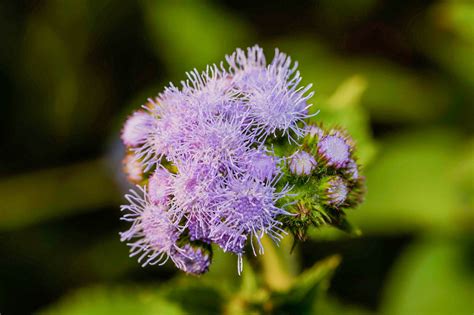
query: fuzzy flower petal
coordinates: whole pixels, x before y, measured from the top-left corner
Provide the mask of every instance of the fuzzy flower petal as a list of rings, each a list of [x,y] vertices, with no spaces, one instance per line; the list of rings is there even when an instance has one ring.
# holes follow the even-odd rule
[[[177,267],[185,272],[189,274],[200,275],[208,271],[212,260],[210,252],[205,250],[200,247],[194,247],[187,243],[180,251],[176,251],[173,255],[173,259],[175,262]]]
[[[122,130],[121,138],[124,144],[131,147],[135,147],[140,145],[144,143],[148,133],[154,122],[153,117],[147,113],[143,111],[137,111],[130,116],[127,120]]]
[[[171,252],[177,249],[176,241],[178,240],[180,233],[174,224],[172,224],[168,217],[167,209],[163,206],[155,206],[149,199],[145,188],[140,188],[141,194],[132,190],[130,194],[125,195],[130,204],[121,206],[121,210],[127,212],[122,216],[122,220],[132,222],[130,229],[120,234],[122,241],[127,241],[130,248],[130,256],[135,256],[139,255],[138,261],[144,266],[151,264],[164,264],[167,260]]]

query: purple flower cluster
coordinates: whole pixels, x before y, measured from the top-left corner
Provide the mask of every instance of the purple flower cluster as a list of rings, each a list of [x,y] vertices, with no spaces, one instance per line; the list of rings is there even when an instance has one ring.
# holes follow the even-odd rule
[[[216,244],[225,251],[238,255],[239,274],[242,267],[242,256],[248,243],[254,254],[263,252],[261,239],[265,234],[277,242],[284,232],[278,216],[290,214],[278,202],[289,190],[287,186],[277,189],[276,184],[282,174],[281,163],[266,143],[270,138],[283,137],[294,143],[306,133],[304,119],[309,117],[310,86],[300,87],[301,78],[296,64],[286,55],[276,50],[274,59],[267,64],[262,48],[255,46],[244,51],[239,49],[226,58],[228,66],[224,64],[209,66],[202,74],[195,70],[188,73],[180,88],[170,84],[156,99],[149,99],[143,110],[135,112],[126,122],[122,132],[122,139],[129,153],[125,166],[134,182],[139,182],[140,194],[133,191],[126,197],[130,204],[121,207],[126,213],[122,218],[132,223],[131,228],[120,236],[131,248],[131,256],[137,255],[144,265],[164,262],[169,258],[181,269],[188,273],[200,274],[208,270],[211,261],[210,244]]]

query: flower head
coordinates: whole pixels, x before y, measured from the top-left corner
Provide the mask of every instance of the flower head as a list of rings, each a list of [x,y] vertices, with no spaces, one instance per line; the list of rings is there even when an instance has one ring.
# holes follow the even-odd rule
[[[258,131],[262,134],[263,138],[274,134],[278,131],[288,135],[289,141],[304,135],[304,130],[299,125],[304,119],[309,117],[308,110],[312,105],[307,102],[314,94],[309,91],[311,84],[305,87],[299,86],[301,78],[297,68],[297,63],[293,63],[287,55],[276,50],[274,60],[267,65],[263,51],[260,47],[254,46],[245,51],[239,49],[233,54],[226,58],[230,66],[230,71],[234,76],[235,84],[249,108],[249,114]]]
[[[200,246],[194,246],[190,244],[185,244],[179,251],[175,251],[172,255],[177,267],[187,273],[195,275],[200,275],[208,271],[212,260],[212,255],[210,249],[206,249]]]
[[[347,163],[346,168],[346,170],[345,171],[351,181],[355,181],[359,180],[360,177],[359,172],[359,168],[356,162],[352,159]]]
[[[147,137],[147,135],[154,122],[153,117],[149,114],[143,111],[137,111],[130,116],[127,120],[122,130],[121,138],[125,145],[132,147],[136,147],[144,143]]]
[[[322,138],[324,134],[324,130],[321,128],[315,125],[309,124],[311,125],[307,125],[305,129],[307,137],[314,138],[320,139]]]
[[[248,235],[255,237],[259,246],[259,252],[263,252],[263,248],[259,240],[266,234],[275,240],[279,240],[283,231],[280,227],[282,223],[275,219],[279,215],[288,215],[289,213],[282,208],[276,206],[276,202],[288,192],[286,188],[279,192],[270,184],[262,182],[251,175],[242,178],[229,178],[224,189],[217,191],[219,197],[219,201],[214,219],[217,224],[211,227],[211,236],[225,242],[225,244],[218,244],[226,250],[231,249],[243,249],[242,242],[243,236]]]
[[[243,163],[248,166],[246,166],[246,171],[251,174],[252,174],[258,179],[262,181],[270,181],[279,173],[279,169],[278,165],[279,161],[277,157],[263,151],[255,150],[256,151],[251,151],[246,154],[247,161]]]
[[[162,205],[157,206],[150,201],[145,188],[139,188],[143,196],[132,190],[131,193],[125,196],[130,205],[125,205],[121,207],[122,211],[128,212],[122,216],[122,220],[132,222],[131,228],[124,232],[120,233],[122,241],[127,241],[130,248],[130,256],[134,256],[139,255],[138,261],[144,266],[150,264],[164,263],[172,252],[177,249],[176,243],[180,235],[180,233],[176,226],[169,220],[168,213],[166,207]]]

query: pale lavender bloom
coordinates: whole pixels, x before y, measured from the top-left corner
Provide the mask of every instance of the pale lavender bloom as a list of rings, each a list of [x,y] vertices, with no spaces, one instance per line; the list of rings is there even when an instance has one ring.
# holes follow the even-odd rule
[[[183,229],[188,228],[191,236],[192,240],[201,240],[207,242],[210,240],[209,234],[210,224],[212,224],[212,218],[215,217],[215,207],[218,197],[214,191],[222,184],[223,176],[219,175],[217,170],[208,165],[193,162],[178,165],[179,171],[174,177],[171,193],[173,197],[170,203],[170,214],[172,221]]]
[[[332,166],[336,168],[342,168],[346,166],[349,162],[350,158],[350,152],[351,148],[344,137],[338,135],[330,135],[322,137],[318,144],[318,154],[328,166]]]
[[[248,159],[246,168],[248,173],[251,174],[257,178],[262,181],[270,181],[280,172],[278,165],[279,161],[277,157],[270,155],[270,151],[269,154],[259,150],[252,150],[254,151],[249,151],[247,155]]]
[[[242,255],[243,254],[247,239],[248,238],[247,233],[239,233],[234,229],[229,227],[224,224],[218,222],[213,226],[214,230],[212,233],[212,241],[216,243],[222,249],[226,252],[230,252],[235,254]]]
[[[242,235],[251,235],[257,240],[259,247],[259,252],[263,252],[263,248],[260,241],[264,234],[268,235],[276,241],[279,240],[284,232],[281,228],[281,222],[275,219],[279,215],[288,215],[289,213],[282,208],[275,206],[276,202],[288,192],[287,187],[278,193],[272,183],[268,184],[262,182],[248,174],[242,178],[229,178],[226,183],[226,187],[216,192],[219,197],[219,202],[215,220],[218,224],[211,227],[211,236],[215,241],[215,236],[219,236],[226,235],[224,247],[220,244],[225,250],[236,247],[240,247]]]
[[[131,193],[125,196],[130,204],[121,206],[121,210],[128,212],[120,218],[125,221],[132,222],[130,229],[120,234],[122,241],[130,241],[126,244],[130,246],[130,257],[139,255],[138,261],[144,266],[158,264],[164,264],[168,259],[173,251],[179,250],[176,243],[180,235],[180,233],[176,226],[172,224],[168,216],[167,210],[164,205],[155,205],[149,199],[145,188],[139,187],[141,194],[131,190]]]
[[[169,89],[166,98],[148,101],[154,106],[150,110],[157,118],[150,129],[147,137],[144,142],[144,144],[136,149],[136,153],[144,162],[149,168],[160,163],[163,157],[169,157],[173,156],[180,139],[186,135],[192,123],[193,118],[191,110],[183,105],[186,101],[185,96],[181,92]],[[169,92],[174,91],[174,93]]]
[[[148,133],[154,122],[154,118],[150,114],[143,111],[137,111],[132,114],[126,121],[122,130],[121,137],[124,144],[131,147],[135,147],[140,145],[144,143],[147,137]]]
[[[290,157],[288,164],[289,169],[291,173],[298,175],[310,175],[315,168],[317,164],[316,160],[312,155],[305,151],[298,151]]]
[[[148,189],[149,199],[155,204],[160,204],[165,205],[169,201],[171,190],[172,181],[172,177],[169,171],[162,167],[158,167],[150,178],[148,185]]]
[[[198,240],[210,244],[212,240],[211,241],[210,234],[210,223],[208,217],[207,220],[200,218],[199,212],[188,216],[187,227],[191,241],[196,241]]]
[[[312,92],[308,93],[311,85],[305,87],[299,86],[301,78],[297,68],[297,63],[292,63],[290,57],[276,50],[274,60],[267,66],[262,48],[255,46],[247,49],[247,53],[240,49],[225,58],[230,66],[230,71],[234,76],[235,84],[244,99],[248,104],[250,115],[258,131],[263,133],[264,138],[279,131],[288,136],[289,140],[294,140],[292,136],[300,137],[304,135],[304,131],[297,123],[303,123],[304,119],[309,117],[308,110],[312,105],[306,102],[313,96]]]
[[[184,93],[194,100],[194,104],[202,108],[204,107],[207,112],[217,114],[226,112],[231,109],[229,108],[234,106],[233,102],[236,101],[235,92],[233,89],[233,80],[231,75],[226,70],[215,65],[208,66],[204,72],[200,73],[195,69],[192,71],[187,73],[188,80],[182,82],[183,89]]]
[[[190,244],[186,244],[180,251],[176,251],[172,256],[175,263],[178,268],[189,274],[198,275],[202,274],[208,271],[209,267],[211,263],[211,258],[210,254],[203,249],[199,247],[194,247]]]
[[[337,207],[341,205],[346,201],[348,194],[348,188],[346,183],[341,177],[337,176],[332,176],[325,184],[325,195],[323,198],[327,203],[327,204],[332,206]]]
[[[212,115],[202,115],[199,124],[195,126],[192,132],[190,132],[182,138],[182,144],[177,146],[176,150],[178,159],[180,160],[188,158],[217,168],[221,168],[227,172],[238,171],[240,162],[246,155],[252,143],[255,141],[253,136],[245,126],[242,119],[234,118],[227,119],[224,117],[216,117]]]

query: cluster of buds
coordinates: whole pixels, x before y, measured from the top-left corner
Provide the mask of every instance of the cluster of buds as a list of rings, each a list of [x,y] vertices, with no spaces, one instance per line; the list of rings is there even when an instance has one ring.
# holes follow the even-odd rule
[[[321,125],[306,125],[306,135],[303,139],[301,146],[287,159],[286,168],[287,168],[285,180],[293,186],[292,195],[288,195],[284,201],[292,203],[291,211],[296,216],[284,220],[287,228],[300,240],[305,240],[308,226],[332,225],[343,229],[347,228],[344,210],[354,208],[362,202],[365,190],[364,177],[360,175],[360,169],[355,154],[355,143],[343,129],[337,128],[327,130]]]

